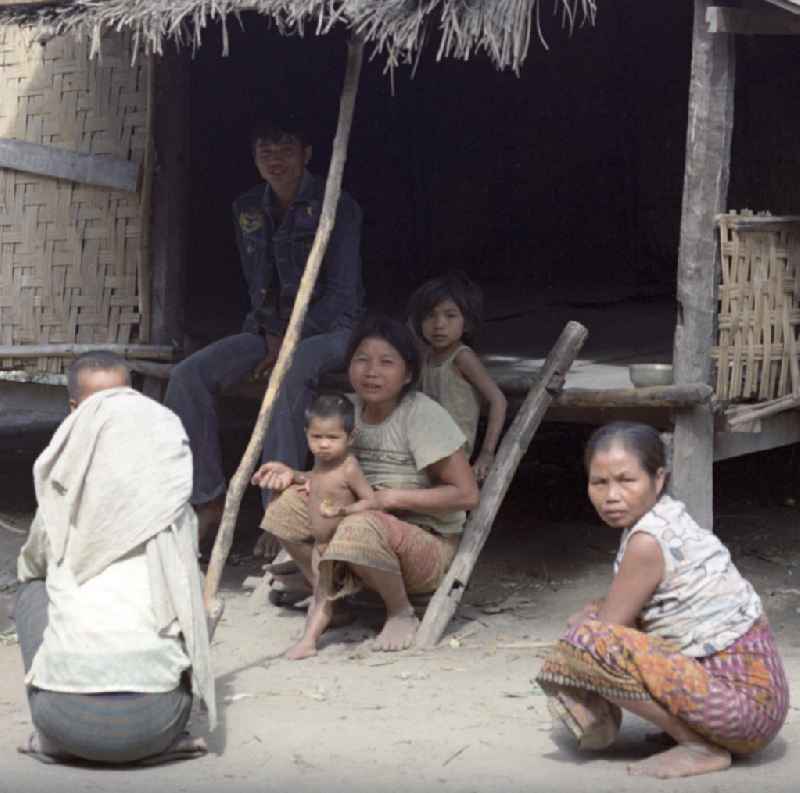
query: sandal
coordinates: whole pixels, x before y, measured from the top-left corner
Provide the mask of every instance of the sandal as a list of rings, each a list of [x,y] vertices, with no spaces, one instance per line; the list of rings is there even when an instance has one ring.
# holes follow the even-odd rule
[[[310,598],[310,593],[306,591],[291,591],[271,589],[268,594],[268,599],[271,604],[278,607],[293,607],[301,602]]]
[[[580,750],[597,751],[609,748],[618,735],[622,719],[622,710],[593,692],[581,692],[581,698],[573,697],[561,691],[547,699],[549,714],[559,721],[575,736]]]
[[[18,746],[17,751],[21,754],[27,755],[45,764],[60,764],[75,759],[70,756],[63,753],[53,752],[45,752],[42,747],[43,742],[40,735],[37,730],[33,730],[29,735],[24,745]]]
[[[183,732],[171,746],[161,753],[138,761],[136,765],[147,766],[158,765],[200,757],[208,754],[208,748],[204,738],[194,738],[187,732]]]

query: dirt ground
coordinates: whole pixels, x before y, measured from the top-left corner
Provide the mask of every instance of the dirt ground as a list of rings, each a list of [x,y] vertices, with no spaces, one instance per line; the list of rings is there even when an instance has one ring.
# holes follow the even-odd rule
[[[800,707],[793,707],[783,732],[766,751],[722,773],[683,781],[634,780],[625,774],[625,764],[653,752],[644,723],[626,716],[621,738],[611,751],[597,756],[576,753],[563,729],[552,724],[541,692],[532,682],[546,643],[556,639],[568,614],[607,586],[616,537],[592,517],[583,499],[580,472],[572,463],[582,438],[574,429],[547,424],[513,485],[458,616],[438,650],[377,655],[368,647],[381,613],[362,611],[354,625],[328,633],[317,658],[289,663],[280,656],[302,629],[303,612],[255,606],[240,584],[259,569],[248,555],[259,506],[252,493],[244,505],[233,565],[227,569],[223,590],[227,608],[213,645],[221,717],[219,727],[209,737],[211,752],[206,758],[164,767],[129,770],[44,766],[14,751],[31,730],[17,646],[7,636],[0,646],[0,719],[5,726],[0,758],[0,793],[47,791],[63,786],[70,791],[235,791],[432,791],[657,791],[796,791],[800,762],[790,747],[800,739]],[[793,690],[800,684],[800,510],[794,505],[795,455],[791,450],[723,464],[717,471],[717,531],[729,545],[741,570],[757,587],[779,639]],[[0,519],[21,526],[32,514],[28,456],[0,458]],[[22,538],[0,528],[0,570],[14,556]],[[197,711],[192,718],[192,732],[206,734],[205,717]]]

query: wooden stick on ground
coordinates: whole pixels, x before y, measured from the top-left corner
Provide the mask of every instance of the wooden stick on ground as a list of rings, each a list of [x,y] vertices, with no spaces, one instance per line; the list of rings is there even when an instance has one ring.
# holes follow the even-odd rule
[[[348,53],[337,127],[329,172],[327,178],[320,221],[293,307],[287,330],[261,406],[253,432],[240,464],[229,485],[221,524],[213,549],[205,581],[204,596],[207,607],[214,618],[220,614],[222,606],[216,599],[223,568],[229,554],[240,503],[260,455],[275,399],[293,359],[309,303],[334,224],[339,198],[363,55],[363,41],[355,37],[348,44]]]
[[[538,380],[531,389],[501,443],[493,466],[482,488],[479,506],[470,515],[456,556],[448,572],[430,602],[416,637],[416,646],[427,649],[437,644],[456,610],[510,483],[547,409],[560,392],[567,372],[588,336],[587,328],[576,322],[568,322],[546,360]]]

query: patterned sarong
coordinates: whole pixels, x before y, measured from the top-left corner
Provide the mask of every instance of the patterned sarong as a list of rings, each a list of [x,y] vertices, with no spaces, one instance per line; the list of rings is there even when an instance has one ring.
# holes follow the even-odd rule
[[[381,511],[366,511],[342,518],[332,538],[324,548],[320,547],[319,570],[321,592],[328,598],[336,599],[353,594],[364,587],[349,565],[358,565],[401,575],[408,594],[430,593],[436,590],[454,557],[461,535],[440,535]],[[282,540],[297,543],[313,543],[313,537],[309,531],[308,496],[299,486],[292,486],[271,502],[260,527]]]
[[[536,679],[546,693],[554,697],[562,690],[583,696],[586,691],[617,700],[654,700],[706,739],[737,754],[749,754],[766,746],[780,730],[788,711],[789,695],[784,669],[768,622],[763,616],[741,637],[725,650],[707,657],[695,658],[682,654],[672,642],[633,629],[590,619],[566,632],[546,660]]]

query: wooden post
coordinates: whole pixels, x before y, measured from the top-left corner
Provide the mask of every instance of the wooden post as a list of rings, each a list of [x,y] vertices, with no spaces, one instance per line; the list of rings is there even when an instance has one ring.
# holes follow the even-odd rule
[[[311,297],[334,224],[341,190],[341,185],[361,68],[363,52],[363,40],[354,37],[348,44],[347,64],[341,97],[337,129],[333,144],[332,156],[326,183],[320,221],[301,281],[281,348],[266,391],[253,432],[240,464],[229,485],[221,525],[215,541],[205,581],[204,598],[213,620],[221,611],[221,603],[215,599],[223,568],[229,554],[240,503],[260,455],[275,398],[291,365]]]
[[[714,220],[716,214],[724,211],[727,198],[734,105],[734,36],[708,33],[705,21],[709,0],[695,0],[684,187],[683,193],[677,288],[678,312],[674,341],[674,379],[676,384],[711,383],[711,350],[714,338],[719,257]],[[673,454],[673,487],[676,497],[685,502],[690,513],[701,526],[713,529],[713,418],[709,405],[701,405],[676,414]]]
[[[531,389],[501,443],[493,466],[482,488],[479,506],[470,514],[454,561],[430,602],[416,637],[417,647],[430,648],[437,644],[454,614],[468,583],[480,553],[491,530],[494,520],[516,470],[549,406],[561,391],[566,374],[588,335],[587,328],[576,322],[568,322],[547,358],[537,381]]]
[[[153,92],[154,105],[152,109],[153,167],[149,218],[142,219],[150,224],[149,250],[150,258],[150,301],[151,313],[149,337],[152,343],[182,347],[186,265],[188,257],[189,205],[189,99],[190,93],[189,56],[171,49],[162,56],[154,59],[150,67],[155,69]],[[146,394],[160,400],[163,389],[163,380],[147,376],[142,389]]]

